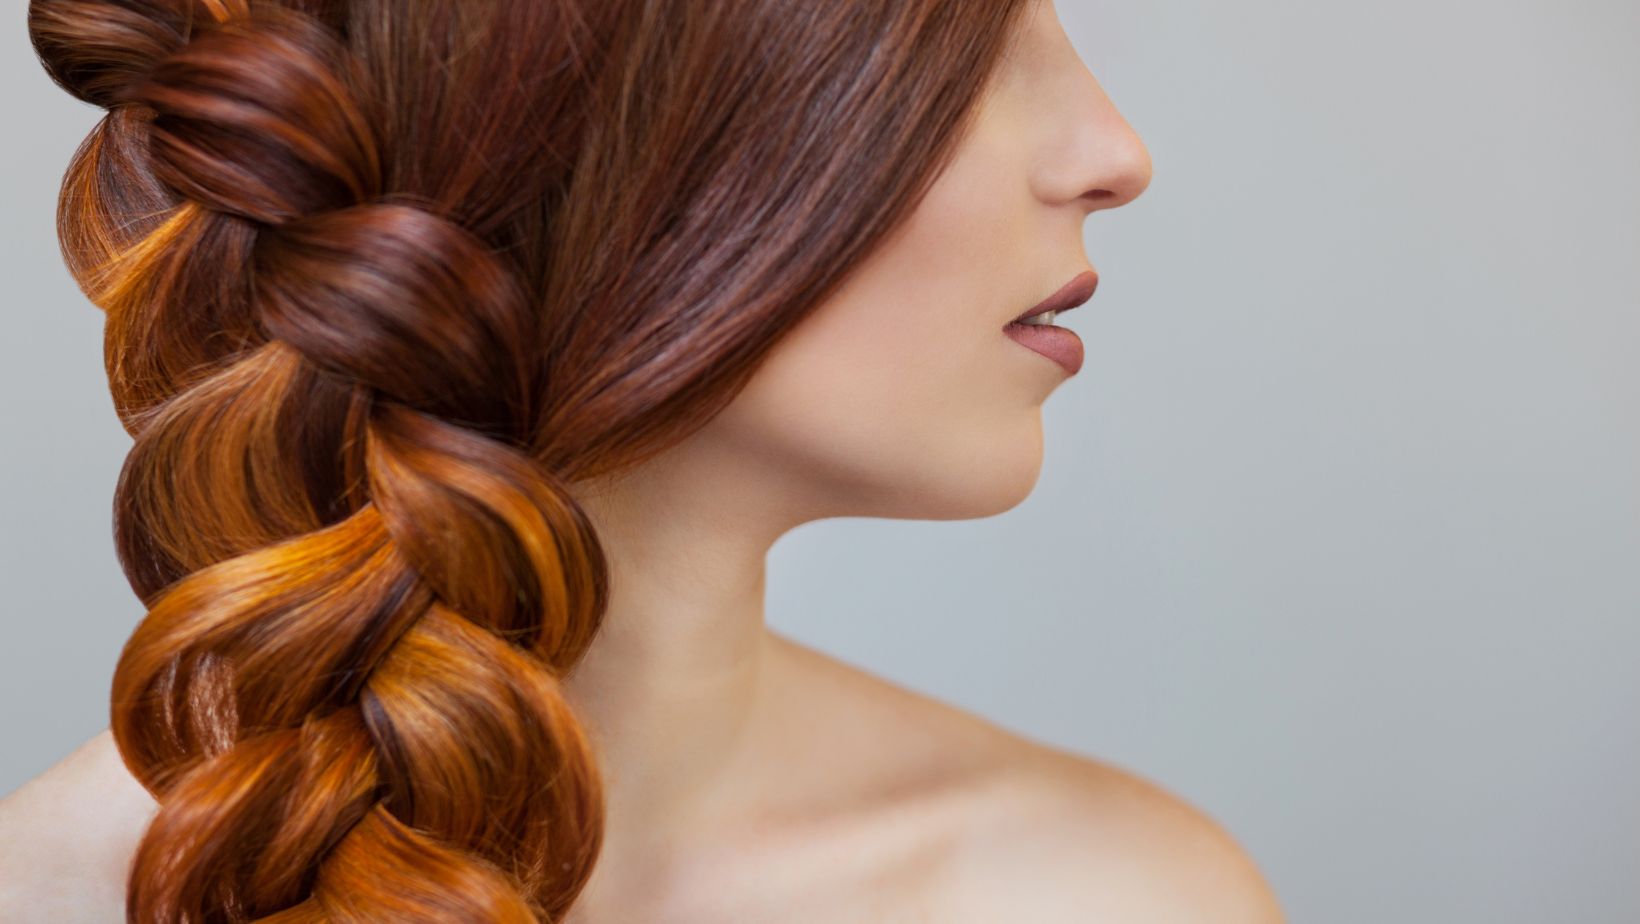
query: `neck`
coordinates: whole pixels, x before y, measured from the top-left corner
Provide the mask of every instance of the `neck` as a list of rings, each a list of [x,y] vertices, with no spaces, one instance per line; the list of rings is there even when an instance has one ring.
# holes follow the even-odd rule
[[[775,540],[795,522],[740,479],[727,476],[735,469],[684,445],[661,462],[577,496],[598,532],[610,565],[611,597],[600,631],[583,659],[565,680],[565,693],[593,739],[606,785],[606,842],[622,852],[662,848],[673,832],[699,831],[699,817],[725,793],[737,792],[735,768],[757,765],[744,759],[753,743],[754,708],[766,686],[771,640],[765,622],[765,556]]]

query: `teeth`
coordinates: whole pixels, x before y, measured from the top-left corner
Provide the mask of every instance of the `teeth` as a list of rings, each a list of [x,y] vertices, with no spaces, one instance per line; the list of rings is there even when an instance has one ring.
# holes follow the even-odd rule
[[[1051,326],[1056,318],[1057,311],[1048,311],[1024,319],[1018,323],[1030,325],[1038,325]]]

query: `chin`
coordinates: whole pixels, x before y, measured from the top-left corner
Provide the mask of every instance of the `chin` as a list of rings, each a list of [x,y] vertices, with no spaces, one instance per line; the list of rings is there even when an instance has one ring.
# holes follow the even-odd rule
[[[1038,483],[1041,470],[1041,460],[1038,456],[1033,463],[1021,465],[1009,470],[992,473],[990,477],[976,479],[958,503],[950,505],[957,513],[944,519],[977,519],[999,515],[1015,508],[1025,501]]]
[[[988,454],[954,454],[949,457],[952,464],[935,473],[925,473],[895,493],[900,500],[888,516],[935,520],[981,519],[1004,513],[1018,506],[1032,493],[1040,479],[1043,457],[1039,441],[1035,447],[1015,445],[1012,453],[997,452],[1005,446],[993,446]]]

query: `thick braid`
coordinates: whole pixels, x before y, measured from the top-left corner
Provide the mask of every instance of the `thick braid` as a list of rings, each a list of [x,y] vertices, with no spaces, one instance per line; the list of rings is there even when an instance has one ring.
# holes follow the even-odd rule
[[[507,266],[478,238],[407,194],[389,195],[373,114],[341,41],[312,10],[237,0],[33,0],[29,22],[43,61],[65,88],[112,111],[71,167],[59,220],[71,269],[109,317],[108,359],[117,404],[135,440],[116,491],[116,536],[123,565],[149,611],[122,651],[113,682],[111,728],[127,765],[161,804],[134,856],[127,893],[128,921],[521,922],[560,921],[590,874],[602,837],[602,794],[592,750],[558,686],[592,640],[607,599],[606,563],[590,524],[559,481],[523,450],[534,407],[532,307]],[[156,207],[152,221],[120,223],[120,210],[66,205],[74,192]],[[152,185],[113,190],[106,158],[144,167]],[[172,346],[169,324],[196,337]]]

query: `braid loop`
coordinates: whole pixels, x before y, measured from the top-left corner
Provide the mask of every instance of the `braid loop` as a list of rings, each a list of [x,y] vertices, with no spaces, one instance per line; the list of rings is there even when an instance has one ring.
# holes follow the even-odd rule
[[[538,654],[556,671],[565,671],[577,661],[590,643],[608,593],[606,562],[592,526],[561,483],[535,461],[511,448],[415,412],[385,407],[375,420],[368,449],[371,492],[399,550],[442,599],[474,621]],[[458,526],[464,541],[455,546],[446,539]],[[543,623],[542,612],[563,616]]]
[[[269,334],[295,347],[312,363],[402,403],[516,443],[528,421],[531,387],[527,349],[531,333],[527,298],[515,278],[469,232],[423,210],[400,204],[359,205],[297,220],[258,240],[256,277],[261,321]]]
[[[46,72],[60,86],[79,99],[110,111],[130,104],[133,89],[140,85],[164,59],[186,46],[199,25],[239,18],[248,13],[247,0],[58,0],[48,3],[31,3],[29,11],[30,38]]]
[[[183,196],[212,210],[271,225],[367,200],[381,191],[382,168],[371,117],[357,89],[363,77],[333,31],[307,14],[279,6],[257,4],[242,16],[202,29],[188,44],[161,60],[131,92],[129,101],[152,109],[151,141],[155,175]]]

